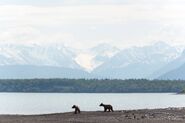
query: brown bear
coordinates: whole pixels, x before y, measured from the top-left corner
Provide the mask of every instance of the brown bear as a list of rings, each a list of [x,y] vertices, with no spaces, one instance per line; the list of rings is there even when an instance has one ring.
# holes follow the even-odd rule
[[[76,110],[75,111],[74,114],[80,113],[81,112],[78,106],[74,105],[71,107]]]
[[[103,106],[104,108],[104,112],[108,111],[108,112],[112,111],[113,113],[113,107],[110,105],[106,105],[102,103],[98,106]]]

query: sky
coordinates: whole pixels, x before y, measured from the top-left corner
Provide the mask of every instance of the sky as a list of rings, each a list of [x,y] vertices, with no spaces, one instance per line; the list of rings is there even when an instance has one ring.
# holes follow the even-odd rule
[[[54,43],[61,44],[80,49],[92,47],[101,43],[107,43],[121,48],[125,47],[146,45],[154,42],[163,41],[173,45],[185,45],[185,0],[0,0],[0,43],[30,44],[49,44]]]

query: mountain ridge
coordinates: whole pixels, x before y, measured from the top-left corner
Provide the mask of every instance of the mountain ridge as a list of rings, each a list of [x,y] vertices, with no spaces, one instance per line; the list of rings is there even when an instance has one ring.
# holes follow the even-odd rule
[[[154,73],[161,73],[157,71],[161,71],[169,64],[176,60],[185,58],[182,56],[180,57],[182,51],[175,47],[173,47],[163,42],[158,42],[151,45],[140,47],[133,47],[124,49],[120,49],[116,47],[112,46],[108,44],[100,44],[92,48],[85,50],[80,50],[71,48],[63,45],[53,44],[48,46],[34,45],[15,45],[11,44],[7,45],[0,45],[0,68],[5,71],[6,71],[7,77],[11,78],[11,76],[16,77],[17,73],[22,74],[19,70],[25,70],[28,75],[24,75],[30,78],[29,76],[38,78],[39,76],[44,78],[44,72],[46,78],[50,77],[59,78],[96,78],[106,78],[119,79],[142,78],[155,78],[160,75]],[[63,73],[70,71],[71,75],[66,75]],[[165,71],[164,73],[176,68],[176,65],[175,67]],[[38,75],[33,75],[29,72],[38,73]],[[5,75],[1,70],[0,74]],[[182,60],[182,65],[185,61],[185,60]],[[32,65],[34,69],[30,69]],[[43,75],[39,73],[43,71]],[[77,76],[72,74],[80,74]],[[15,75],[11,72],[14,71]],[[54,72],[56,75],[55,77]]]

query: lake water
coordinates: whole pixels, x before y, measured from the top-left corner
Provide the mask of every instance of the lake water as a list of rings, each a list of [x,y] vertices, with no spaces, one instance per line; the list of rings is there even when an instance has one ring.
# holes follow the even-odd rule
[[[171,93],[135,93],[129,94],[131,93],[121,94],[91,94],[83,93],[85,94],[73,93],[66,94],[62,93],[0,93],[0,114],[43,114],[50,113],[69,112],[73,111],[71,108],[73,104],[79,105],[82,111],[99,111],[104,109],[98,105],[102,102],[106,104],[111,104],[114,106],[114,110],[138,109],[149,108],[157,108],[178,107],[185,107],[185,95],[178,95]]]

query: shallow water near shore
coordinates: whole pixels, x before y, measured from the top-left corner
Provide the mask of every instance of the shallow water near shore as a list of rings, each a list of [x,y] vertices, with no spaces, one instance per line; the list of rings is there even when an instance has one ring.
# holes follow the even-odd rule
[[[49,113],[70,112],[74,110],[70,107],[75,104],[80,106],[81,110],[86,111],[99,111],[104,109],[98,105],[102,102],[106,104],[111,104],[114,106],[114,110],[121,110],[142,109],[153,109],[158,108],[179,107],[185,107],[185,95],[179,95],[172,93],[118,93],[120,94],[109,93],[105,94],[101,93],[102,94],[96,93],[0,93],[0,114],[45,114]]]

